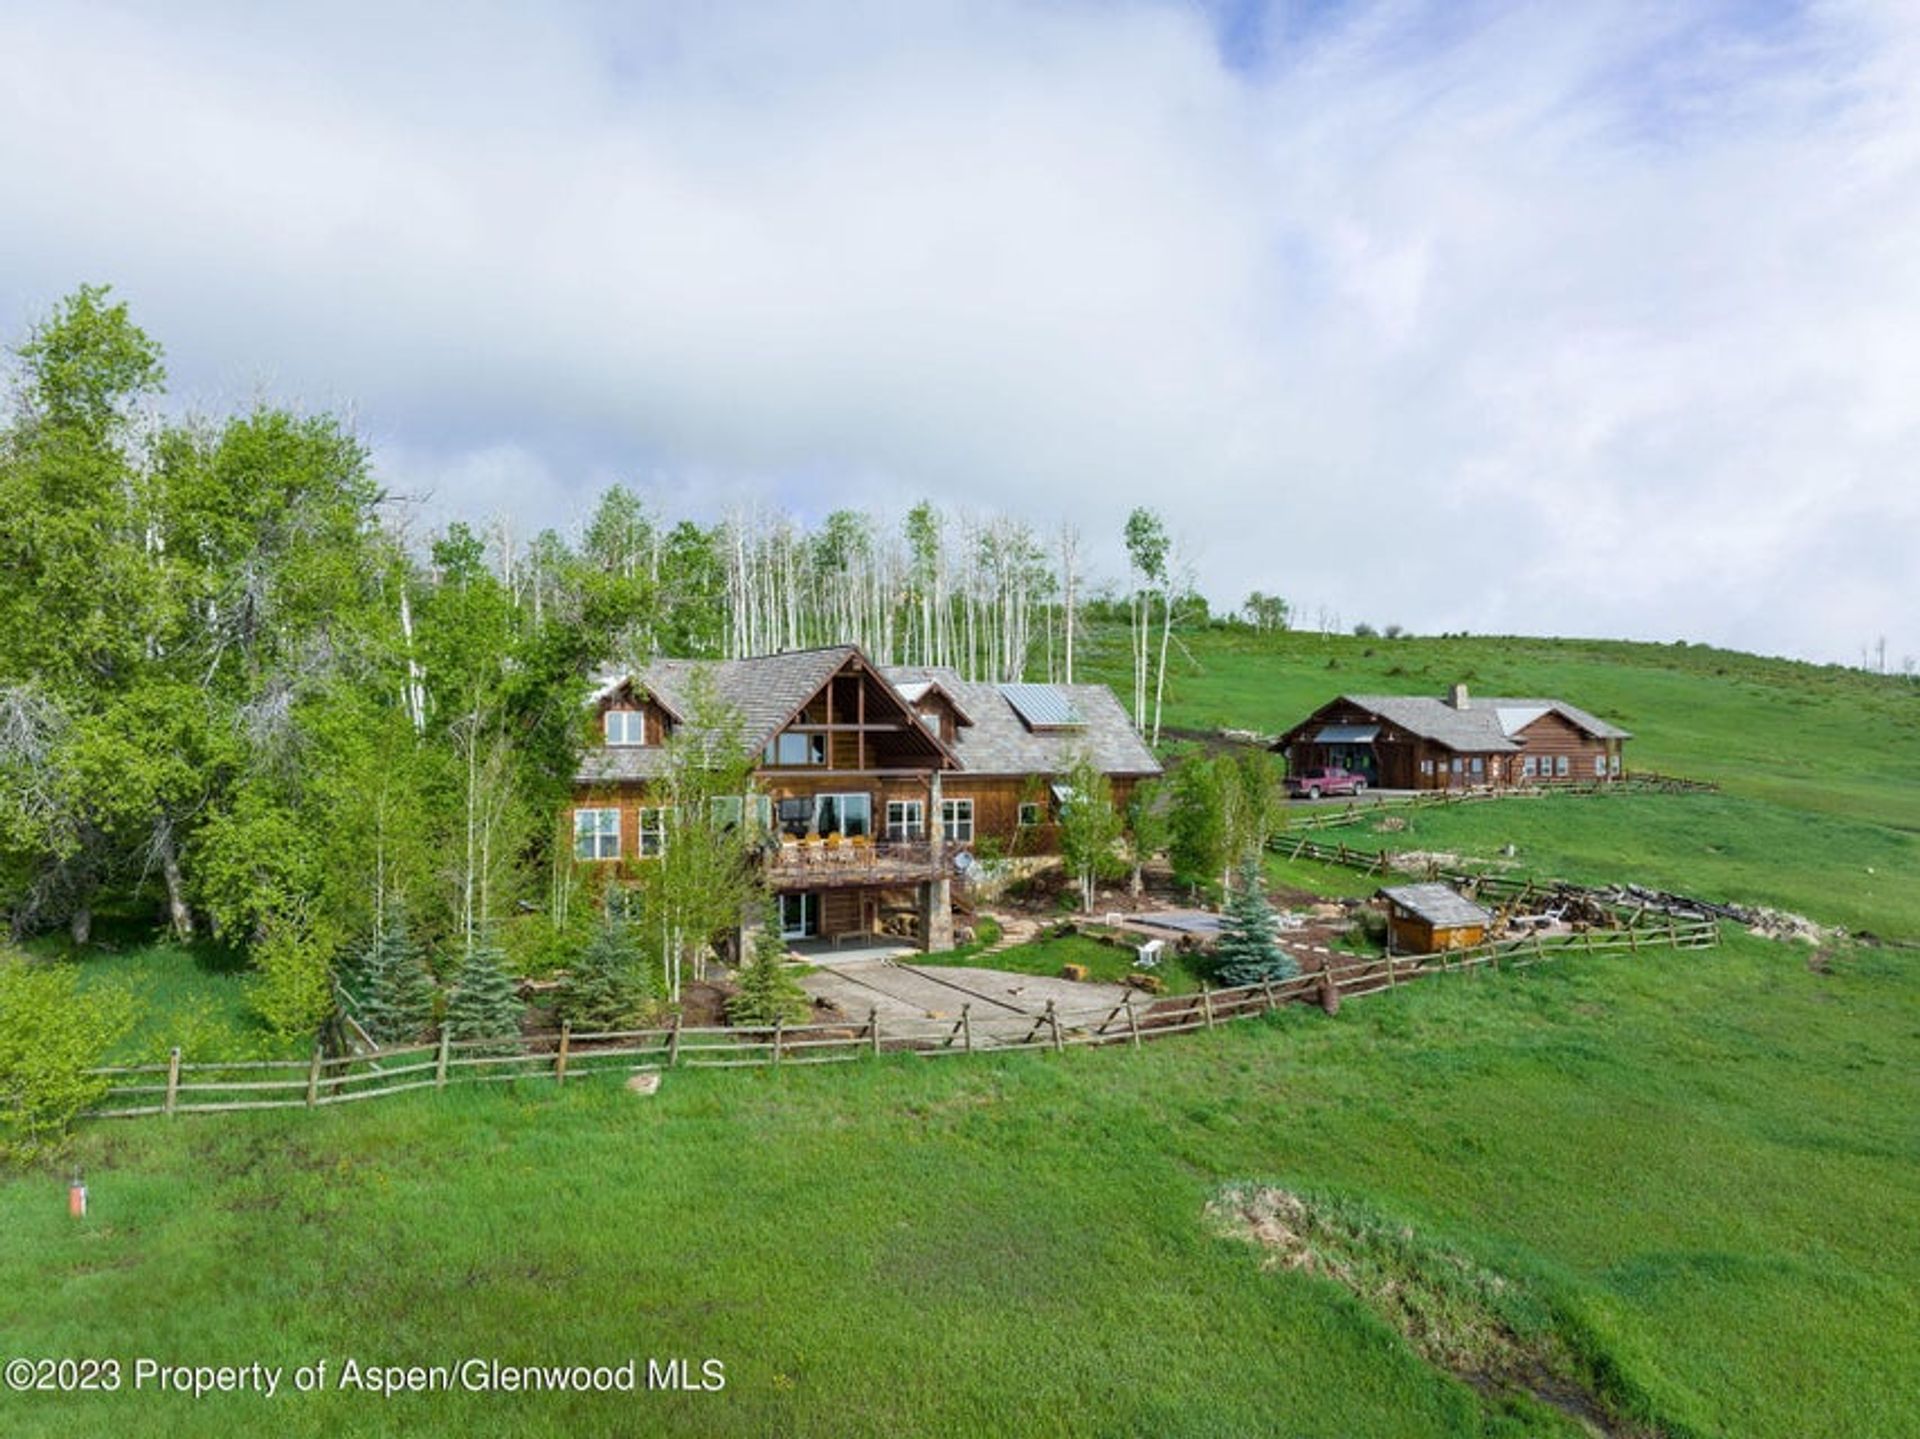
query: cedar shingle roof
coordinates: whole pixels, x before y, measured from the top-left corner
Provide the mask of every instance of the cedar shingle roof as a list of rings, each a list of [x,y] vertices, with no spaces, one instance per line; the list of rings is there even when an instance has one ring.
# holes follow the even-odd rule
[[[1111,690],[1101,684],[1052,685],[1072,704],[1082,723],[1074,728],[1030,730],[996,684],[961,680],[956,670],[936,667],[894,667],[884,672],[897,686],[934,681],[954,699],[973,723],[959,728],[951,747],[965,772],[998,775],[1065,772],[1084,747],[1104,772],[1116,775],[1149,776],[1161,774],[1161,766],[1139,736]]]
[[[1158,775],[1162,769],[1134,729],[1111,691],[1100,685],[1055,686],[1069,699],[1085,723],[1071,730],[1030,732],[996,685],[964,681],[950,668],[873,668],[891,686],[937,685],[951,699],[962,722],[950,749],[965,772],[992,775],[1065,772],[1083,747],[1105,772],[1119,775]],[[687,688],[694,671],[705,668],[712,676],[717,697],[742,715],[745,746],[755,753],[850,660],[861,653],[855,646],[846,645],[726,661],[656,659],[636,673],[604,676],[592,698],[599,702],[629,682],[682,717],[691,711]],[[651,779],[661,772],[665,757],[660,747],[592,745],[584,752],[575,777],[584,784]]]
[[[1505,698],[1471,697],[1467,709],[1456,709],[1446,699],[1429,696],[1343,695],[1340,699],[1389,721],[1405,731],[1461,752],[1509,752],[1526,748],[1516,737],[1519,731],[1548,712],[1556,713],[1596,739],[1630,739],[1630,733],[1565,702],[1547,698]]]
[[[744,740],[750,753],[762,749],[780,727],[859,651],[853,646],[845,645],[745,659],[712,661],[658,658],[636,673],[606,676],[593,697],[602,699],[630,680],[638,692],[654,697],[678,717],[689,713],[688,685],[697,669],[710,672],[718,700],[740,713]],[[661,773],[665,758],[660,746],[592,746],[583,754],[576,776],[582,783],[645,779]]]

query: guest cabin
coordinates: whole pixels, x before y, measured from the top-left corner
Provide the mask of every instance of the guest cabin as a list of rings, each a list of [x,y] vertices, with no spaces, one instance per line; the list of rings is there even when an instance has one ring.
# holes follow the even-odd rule
[[[1062,778],[1084,751],[1111,780],[1116,804],[1161,769],[1110,691],[1099,685],[999,684],[965,681],[951,668],[879,667],[854,645],[724,661],[657,660],[638,671],[605,676],[591,697],[595,735],[577,770],[570,824],[574,856],[583,863],[647,859],[669,843],[668,815],[649,788],[662,772],[668,740],[691,724],[696,676],[704,671],[716,700],[735,717],[746,752],[757,755],[752,797],[742,796],[743,818],[768,832],[766,877],[777,900],[783,933],[791,941],[893,936],[935,951],[953,946],[951,883],[982,844],[1007,856],[1055,853]]]
[[[1568,703],[1556,699],[1474,698],[1464,684],[1455,684],[1446,697],[1347,695],[1334,699],[1282,734],[1272,749],[1285,755],[1290,772],[1297,775],[1315,767],[1336,766],[1363,776],[1371,787],[1428,790],[1618,781],[1624,773],[1623,750],[1630,733]]]

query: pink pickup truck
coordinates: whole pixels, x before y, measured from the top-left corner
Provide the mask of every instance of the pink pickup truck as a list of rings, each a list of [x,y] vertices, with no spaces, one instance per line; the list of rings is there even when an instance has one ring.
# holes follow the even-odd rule
[[[1289,775],[1285,780],[1286,791],[1292,797],[1302,797],[1312,800],[1323,796],[1358,795],[1365,793],[1368,784],[1363,776],[1338,767],[1319,767],[1309,769],[1298,775]]]

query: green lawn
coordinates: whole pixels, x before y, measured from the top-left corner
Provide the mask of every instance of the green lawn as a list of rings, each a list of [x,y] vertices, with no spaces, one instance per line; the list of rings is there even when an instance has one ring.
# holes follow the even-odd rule
[[[1311,1009],[1126,1050],[672,1074],[649,1100],[599,1078],[556,1093],[545,1082],[410,1095],[340,1109],[89,1125],[74,1145],[95,1201],[84,1224],[64,1217],[65,1163],[0,1179],[0,1328],[8,1355],[145,1355],[180,1363],[619,1361],[631,1356],[725,1360],[725,1392],[594,1399],[497,1395],[32,1399],[0,1390],[0,1433],[642,1433],[1467,1436],[1572,1433],[1561,1420],[1517,1416],[1437,1370],[1343,1289],[1216,1236],[1203,1210],[1222,1185],[1249,1180],[1359,1204],[1548,1298],[1568,1339],[1669,1436],[1920,1436],[1920,1125],[1920,979],[1913,949],[1780,945],[1734,934],[1715,952],[1566,960],[1522,972],[1438,979],[1321,1014]],[[1720,781],[1724,794],[1518,801],[1420,813],[1406,832],[1333,831],[1349,842],[1489,855],[1510,842],[1525,869],[1579,880],[1631,880],[1786,907],[1882,935],[1920,938],[1920,692],[1901,682],[1693,648],[1531,640],[1368,640],[1191,635],[1167,696],[1173,725],[1278,729],[1340,690],[1434,691],[1460,678],[1482,693],[1557,693],[1635,729],[1631,761]],[[125,1052],[266,1052],[237,974],[215,954],[132,944],[82,961],[90,982],[130,982],[148,1012]],[[1274,881],[1317,893],[1367,893],[1378,879],[1272,858]],[[1039,972],[1125,954],[1068,938],[994,957]],[[1118,676],[1124,642],[1096,631],[1086,653]]]
[[[0,1326],[12,1355],[151,1355],[175,1362],[451,1362],[467,1356],[605,1362],[637,1354],[726,1360],[724,1393],[590,1400],[485,1395],[42,1399],[0,1394],[6,1433],[349,1432],[952,1434],[1478,1435],[1551,1432],[1492,1419],[1476,1393],[1433,1370],[1331,1281],[1261,1268],[1251,1249],[1212,1235],[1201,1210],[1218,1185],[1245,1178],[1357,1198],[1544,1291],[1670,1432],[1739,1437],[1913,1434],[1920,1409],[1920,1253],[1911,1242],[1920,1177],[1916,979],[1907,958],[1858,949],[1817,973],[1805,950],[1738,938],[1719,951],[1635,960],[1578,960],[1498,977],[1435,980],[1323,1016],[1312,1010],[1129,1051],[876,1063],[804,1071],[677,1072],[644,1101],[602,1079],[556,1094],[543,1083],[402,1097],[342,1110],[92,1126],[77,1144],[95,1206],[82,1225],[64,1216],[64,1169],[0,1181]]]
[[[82,984],[124,988],[134,999],[135,1025],[109,1058],[114,1062],[154,1062],[165,1059],[169,1048],[178,1044],[187,1060],[284,1057],[294,1051],[269,1031],[248,1004],[247,989],[251,975],[243,954],[209,945],[186,946],[141,938],[137,933],[116,925],[103,943],[75,953],[64,941],[37,941],[29,950],[43,957],[71,958],[79,965]]]
[[[1621,793],[1604,795],[1512,799],[1403,812],[1405,831],[1381,831],[1378,818],[1309,834],[1311,839],[1358,848],[1432,851],[1496,858],[1505,844],[1516,847],[1507,872],[1598,883],[1626,880],[1685,892],[1705,899],[1774,905],[1807,914],[1825,922],[1902,938],[1920,938],[1920,835],[1853,819],[1790,811],[1770,802],[1732,794]]]
[[[1379,639],[1216,630],[1188,635],[1169,672],[1165,723],[1199,730],[1230,726],[1278,733],[1341,692],[1440,694],[1456,680],[1485,695],[1549,695],[1573,702],[1634,732],[1627,751],[1630,766],[1671,771],[1720,782],[1734,792],[1797,811],[1838,814],[1920,832],[1920,683],[1830,666],[1814,666],[1701,647],[1513,637]],[[1085,649],[1085,677],[1129,691],[1125,632],[1098,628]]]

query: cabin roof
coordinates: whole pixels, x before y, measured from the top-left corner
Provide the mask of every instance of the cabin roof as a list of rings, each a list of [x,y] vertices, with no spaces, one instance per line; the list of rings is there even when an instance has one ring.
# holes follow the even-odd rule
[[[1627,739],[1631,734],[1573,705],[1551,698],[1470,697],[1467,709],[1459,709],[1440,696],[1342,695],[1339,700],[1394,724],[1401,729],[1459,752],[1515,752],[1525,747],[1518,734],[1547,713],[1556,713],[1586,733],[1598,739]],[[1284,739],[1292,739],[1316,720],[1311,718],[1288,732]]]
[[[1114,694],[1103,684],[1051,685],[1080,721],[1071,728],[1030,727],[1000,685],[962,680],[955,670],[938,667],[893,667],[884,672],[898,687],[927,682],[937,684],[972,718],[972,724],[959,729],[951,747],[965,772],[997,775],[1065,772],[1084,748],[1100,769],[1109,774],[1147,776],[1161,774],[1161,766],[1136,732]]]
[[[1056,686],[1084,722],[1073,730],[1030,730],[995,684],[966,682],[947,668],[883,668],[869,664],[869,671],[901,697],[903,708],[912,709],[907,696],[940,690],[954,707],[960,726],[950,745],[927,733],[926,738],[963,771],[992,775],[1064,772],[1082,747],[1090,751],[1099,767],[1110,774],[1155,775],[1161,768],[1109,690],[1101,685]],[[678,719],[691,712],[688,684],[698,669],[711,673],[717,698],[741,713],[744,747],[757,753],[833,676],[862,653],[857,646],[843,645],[726,661],[655,659],[639,670],[599,676],[590,700],[601,703],[630,682],[636,693],[654,699]],[[585,784],[651,779],[665,768],[662,746],[593,746],[584,752],[575,777]]]
[[[705,669],[712,677],[716,699],[740,713],[744,748],[755,753],[838,672],[860,652],[855,646],[843,645],[743,659],[712,661],[657,657],[638,670],[602,676],[592,698],[605,699],[629,682],[637,693],[655,700],[680,722],[692,710],[688,692],[695,672]],[[646,779],[663,772],[665,757],[661,746],[591,746],[582,757],[576,778],[588,782]]]
[[[1382,888],[1378,893],[1400,908],[1438,927],[1485,926],[1494,918],[1490,911],[1442,883],[1428,882]]]

